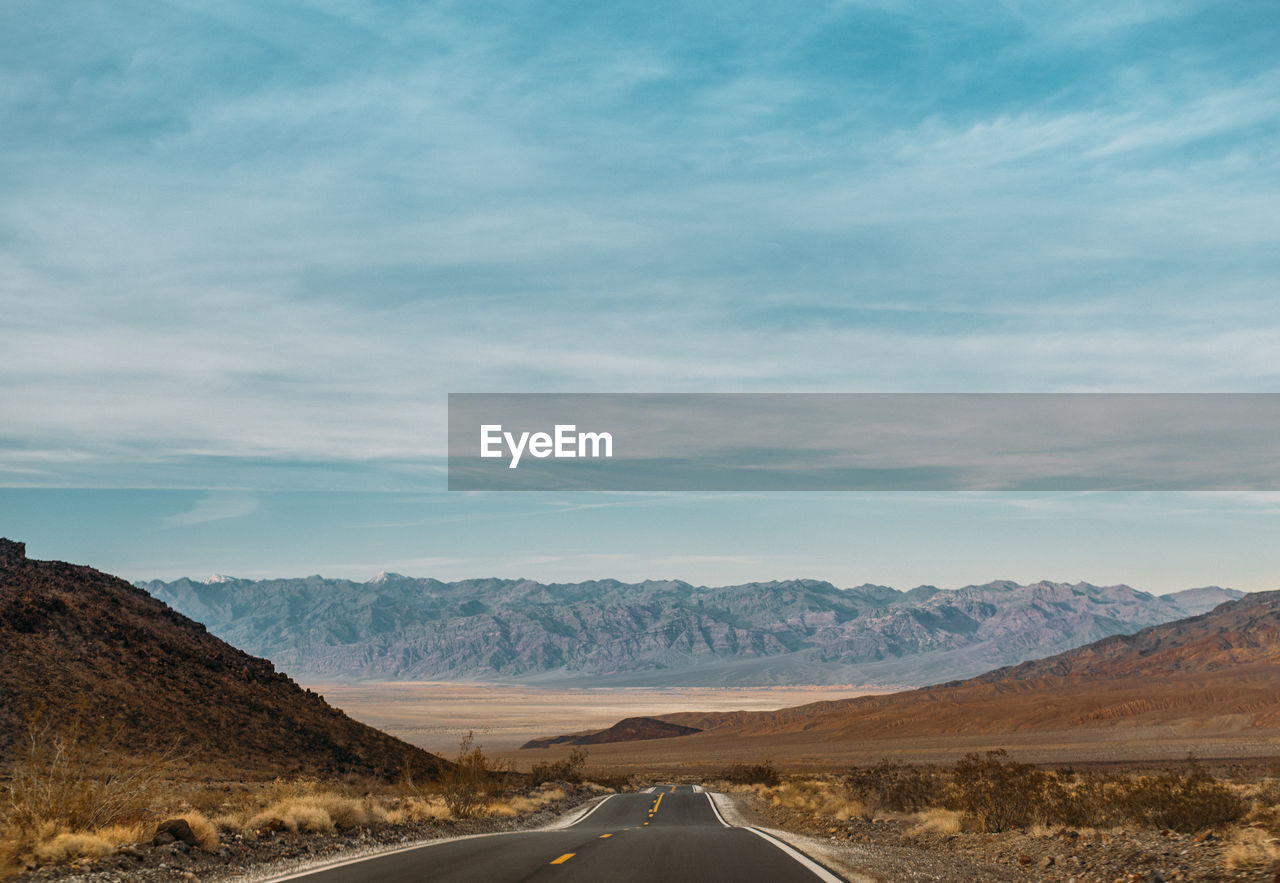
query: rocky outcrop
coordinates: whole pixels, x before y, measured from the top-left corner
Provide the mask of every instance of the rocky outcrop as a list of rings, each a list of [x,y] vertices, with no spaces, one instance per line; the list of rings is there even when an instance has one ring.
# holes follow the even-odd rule
[[[0,568],[8,568],[20,566],[26,560],[25,543],[13,541],[6,538],[0,538]]]

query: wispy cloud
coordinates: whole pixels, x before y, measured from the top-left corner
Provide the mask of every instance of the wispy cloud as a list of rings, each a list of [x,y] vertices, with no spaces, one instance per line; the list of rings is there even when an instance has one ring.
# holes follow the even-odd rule
[[[191,509],[164,518],[164,525],[171,527],[182,527],[242,517],[256,512],[260,506],[257,497],[251,494],[241,494],[216,492],[206,494],[199,498]]]

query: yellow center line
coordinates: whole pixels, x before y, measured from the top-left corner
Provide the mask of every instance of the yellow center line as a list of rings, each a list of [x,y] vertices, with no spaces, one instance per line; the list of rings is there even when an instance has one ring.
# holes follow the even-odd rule
[[[566,862],[576,855],[576,853],[566,853],[551,861],[550,864],[555,865],[561,864]]]
[[[654,804],[653,811],[656,812],[659,806],[665,793],[664,794],[660,794]]]
[[[613,836],[612,833],[607,833],[600,835],[599,839],[604,839]]]

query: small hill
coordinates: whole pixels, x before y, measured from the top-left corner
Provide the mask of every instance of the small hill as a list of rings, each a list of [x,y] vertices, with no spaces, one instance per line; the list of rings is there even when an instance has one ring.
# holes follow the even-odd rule
[[[607,729],[544,739],[531,740],[520,747],[524,749],[543,748],[558,744],[579,746],[605,744],[617,742],[652,740],[688,735],[700,732],[698,728],[680,725],[650,717],[630,717],[622,720]]]
[[[178,742],[180,753],[194,761],[231,764],[238,769],[266,773],[305,770],[391,775],[408,768],[423,778],[439,774],[443,762],[437,757],[350,718],[275,669],[271,662],[248,655],[211,635],[200,625],[126,582],[85,566],[26,559],[24,544],[0,538],[0,646],[4,646],[4,664],[0,668],[0,759],[6,758],[34,712],[53,722],[77,720],[118,728],[129,745],[166,747]]]

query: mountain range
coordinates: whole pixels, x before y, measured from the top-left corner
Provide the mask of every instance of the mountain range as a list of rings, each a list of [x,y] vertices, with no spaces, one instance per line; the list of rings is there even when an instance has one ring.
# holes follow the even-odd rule
[[[715,686],[813,684],[922,685],[971,675],[1196,614],[1241,593],[1211,586],[1158,597],[1123,585],[993,582],[949,591],[926,585],[906,591],[871,584],[845,589],[817,580],[774,581],[723,587],[695,586],[681,581],[542,583],[526,580],[476,579],[449,583],[385,573],[365,583],[318,577],[254,581],[221,576],[204,581],[145,582],[137,585],[224,639],[305,679],[468,680],[520,680],[602,686]]]

